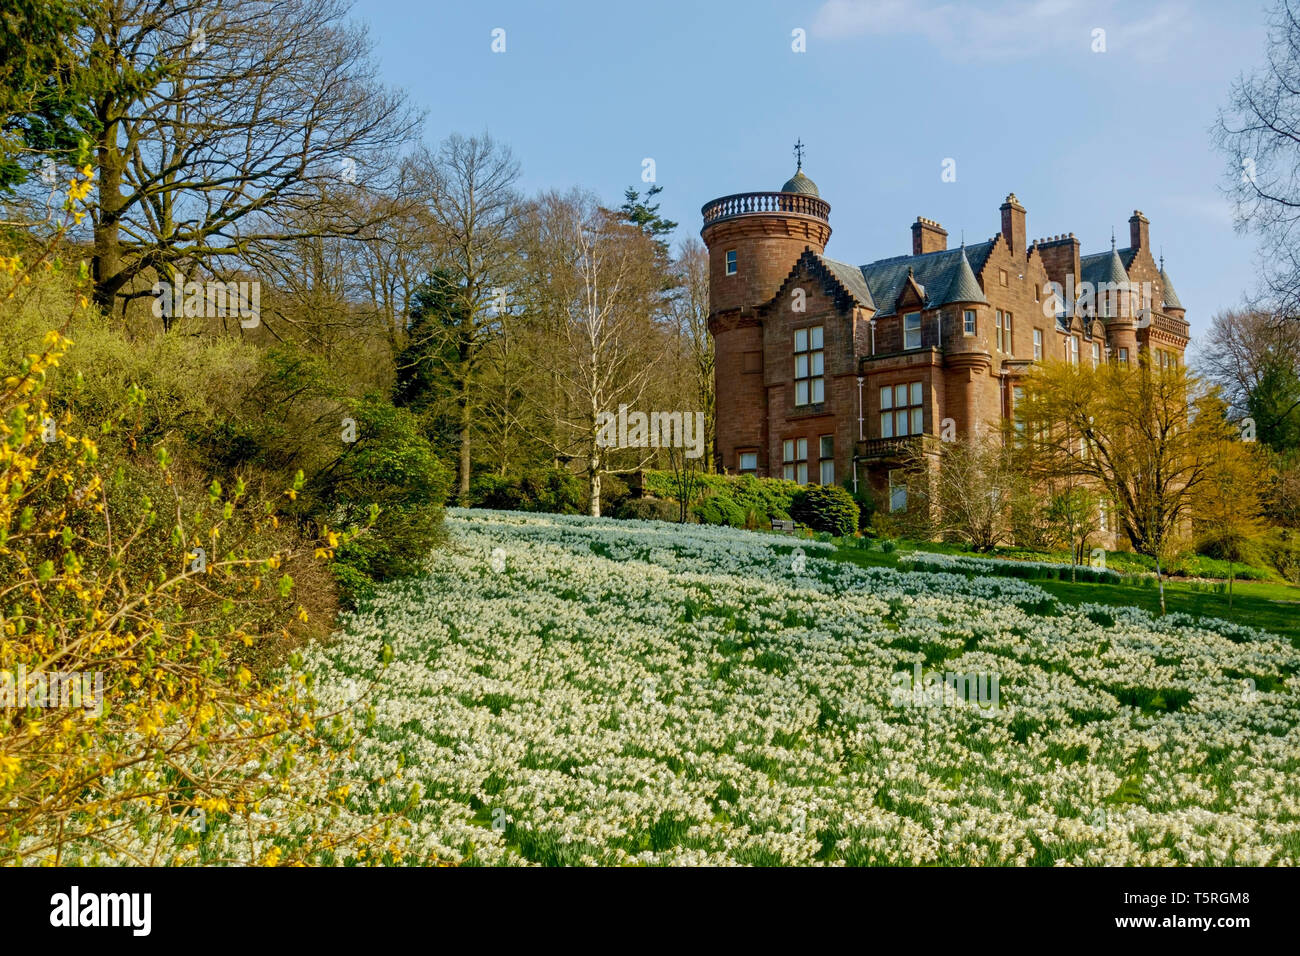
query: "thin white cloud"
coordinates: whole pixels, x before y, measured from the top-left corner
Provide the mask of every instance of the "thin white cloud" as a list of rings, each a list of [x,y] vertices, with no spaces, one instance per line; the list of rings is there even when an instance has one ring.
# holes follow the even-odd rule
[[[1179,0],[1166,0],[1133,19],[1130,4],[1073,0],[1000,0],[980,5],[938,0],[828,0],[819,8],[812,25],[812,35],[832,40],[858,36],[919,36],[930,42],[945,58],[992,60],[1092,51],[1095,29],[1105,29],[1106,52],[1124,52],[1145,60],[1162,60],[1177,49],[1181,38],[1194,28],[1190,11]]]
[[[1185,193],[1163,197],[1163,205],[1186,216],[1204,220],[1215,225],[1230,228],[1235,224],[1233,203],[1221,195],[1208,194],[1190,195]]]

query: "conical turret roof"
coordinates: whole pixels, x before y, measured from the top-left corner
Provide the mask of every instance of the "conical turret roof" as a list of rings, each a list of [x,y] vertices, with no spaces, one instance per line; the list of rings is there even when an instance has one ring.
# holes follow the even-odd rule
[[[953,270],[949,285],[941,304],[956,303],[972,303],[989,304],[973,272],[963,243],[961,247],[960,259]]]
[[[1160,274],[1163,299],[1163,308],[1167,310],[1172,309],[1185,310],[1179,299],[1172,283],[1167,273],[1164,268],[1162,259]]]

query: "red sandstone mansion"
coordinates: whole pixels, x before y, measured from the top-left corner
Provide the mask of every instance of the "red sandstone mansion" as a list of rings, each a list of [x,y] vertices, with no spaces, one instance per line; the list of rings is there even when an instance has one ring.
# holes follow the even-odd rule
[[[987,241],[949,249],[947,232],[935,221],[919,217],[912,227],[912,253],[856,266],[825,257],[830,207],[801,168],[778,192],[749,192],[722,197],[704,205],[702,237],[710,252],[710,328],[716,347],[717,465],[723,471],[855,487],[863,481],[891,511],[907,505],[899,468],[912,444],[963,435],[1013,418],[1019,382],[1034,361],[1055,358],[1075,362],[1134,361],[1143,349],[1159,364],[1180,364],[1189,337],[1185,313],[1165,270],[1151,255],[1148,220],[1136,210],[1130,220],[1130,246],[1084,256],[1073,233],[1028,242],[1025,209],[1012,193],[1001,206],[1001,231]],[[1148,295],[1101,295],[1100,289],[1143,289]]]

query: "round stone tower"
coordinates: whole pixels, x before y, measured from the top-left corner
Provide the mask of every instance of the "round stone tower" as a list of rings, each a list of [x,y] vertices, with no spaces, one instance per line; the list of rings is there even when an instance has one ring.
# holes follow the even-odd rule
[[[767,412],[763,368],[763,332],[754,310],[772,299],[805,248],[822,254],[831,233],[828,202],[820,198],[815,184],[803,173],[801,168],[776,192],[752,192],[729,195],[704,204],[701,235],[709,251],[709,327],[715,342],[716,431],[718,467],[733,474],[741,470],[740,453],[754,452],[760,475],[774,475],[767,459]]]

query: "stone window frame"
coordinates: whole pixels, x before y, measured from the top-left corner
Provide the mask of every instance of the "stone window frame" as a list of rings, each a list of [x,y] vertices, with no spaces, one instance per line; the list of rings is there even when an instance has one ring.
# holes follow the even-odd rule
[[[738,250],[732,249],[725,252],[725,275],[730,276],[738,274]]]
[[[758,448],[739,448],[736,450],[737,458],[737,473],[741,475],[750,474],[757,476],[759,467],[758,462]],[[746,456],[753,456],[754,463],[752,468],[746,468],[744,463]]]
[[[908,501],[906,474],[906,468],[896,468],[888,470],[888,500],[890,513],[907,510]],[[900,476],[901,480],[896,484],[895,476]]]
[[[831,485],[835,483],[834,468],[834,434],[819,435],[819,485]],[[827,477],[827,469],[828,465],[830,470],[829,479]],[[829,454],[827,447],[828,441],[830,443]]]
[[[785,480],[791,480],[801,485],[807,485],[808,467],[808,437],[797,437],[783,440],[783,470],[782,475]]]
[[[878,416],[879,438],[903,438],[924,434],[924,416],[925,384],[923,380],[887,384],[880,386]],[[908,427],[906,434],[899,434],[897,427],[899,413],[905,414],[904,422]],[[907,404],[901,406],[896,403],[899,387],[906,389]],[[920,427],[912,428],[917,419],[918,415],[920,419]],[[886,429],[886,419],[890,423]]]
[[[824,326],[820,324],[794,330],[794,407],[803,407],[823,404],[825,400],[825,339]],[[800,358],[805,360],[804,374],[800,374]],[[800,385],[804,386],[804,400],[800,401]],[[800,348],[800,335],[804,335],[804,348]]]
[[[923,320],[921,311],[905,312],[902,318],[903,324],[903,350],[914,350],[922,348],[923,342]],[[916,345],[908,345],[910,332],[915,332],[916,338]],[[908,323],[914,317],[916,321],[916,329],[909,329]]]
[[[1033,355],[1035,361],[1043,361],[1043,333],[1041,328],[1033,328]]]
[[[963,311],[963,335],[969,337],[977,335],[977,310],[971,309],[967,309]]]

